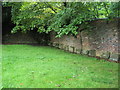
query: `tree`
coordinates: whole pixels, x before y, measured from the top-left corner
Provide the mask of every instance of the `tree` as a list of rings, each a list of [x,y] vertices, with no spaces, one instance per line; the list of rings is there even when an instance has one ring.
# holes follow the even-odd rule
[[[59,37],[65,34],[71,34],[76,35],[78,32],[78,25],[82,24],[88,26],[86,21],[90,21],[95,19],[96,18],[119,17],[120,15],[120,2],[116,3],[104,2],[55,2],[18,2],[5,3],[4,1],[3,6],[9,6],[13,9],[11,9],[12,17],[11,19],[16,26],[13,28],[12,33],[14,33],[20,30],[24,32],[31,30],[32,30],[35,28],[39,29],[37,31],[41,33],[43,32],[48,33],[52,31],[55,31],[57,35],[57,37]]]

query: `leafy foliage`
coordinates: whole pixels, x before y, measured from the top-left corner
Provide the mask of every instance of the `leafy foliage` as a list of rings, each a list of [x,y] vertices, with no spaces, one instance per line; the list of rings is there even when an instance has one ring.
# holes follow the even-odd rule
[[[120,17],[120,1],[117,3],[111,3],[110,10],[111,11],[110,16],[113,17]]]
[[[44,2],[19,2],[9,3],[3,2],[3,6],[7,7],[10,6],[11,6],[12,20],[14,24],[16,24],[17,25],[13,28],[12,33],[14,33],[20,30],[24,32],[28,31],[29,30],[34,30],[34,28],[38,28],[38,32],[42,33],[43,32],[48,33],[51,31],[55,31],[57,35],[57,37],[59,37],[65,34],[71,34],[76,35],[78,32],[78,25],[82,24],[87,25],[86,21],[90,21],[96,18],[119,17],[120,15],[120,2],[112,3],[114,2],[66,2]]]

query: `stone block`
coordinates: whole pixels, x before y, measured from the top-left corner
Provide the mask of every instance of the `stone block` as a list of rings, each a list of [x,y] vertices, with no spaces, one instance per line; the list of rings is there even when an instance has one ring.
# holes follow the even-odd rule
[[[75,51],[75,47],[71,46],[70,45],[69,50],[70,52],[74,52]]]
[[[59,48],[61,48],[61,44],[59,44]]]
[[[67,50],[67,45],[64,45],[63,48],[66,52]]]
[[[64,49],[64,44],[61,44],[61,49]]]
[[[66,45],[63,46],[65,51],[66,51]]]
[[[73,48],[73,54],[75,51],[75,47],[71,47]]]
[[[92,56],[96,56],[96,50],[89,50],[89,54],[87,55]]]
[[[55,47],[57,47],[57,43],[55,43]]]
[[[58,47],[60,50],[60,43]]]
[[[69,51],[69,45],[66,45],[66,51]]]
[[[80,54],[81,50],[79,49],[75,49],[75,53]]]
[[[54,48],[56,44],[54,41],[53,44]]]
[[[58,43],[54,43],[56,48],[58,47]]]
[[[66,51],[67,47],[67,45],[65,45],[63,46],[65,51]]]
[[[110,60],[115,61],[120,61],[120,54],[111,54],[110,56]]]
[[[99,57],[103,58],[108,59],[110,58],[110,52],[106,52],[104,53]]]
[[[82,54],[89,55],[89,50],[82,50]],[[92,51],[91,50],[91,52],[92,52]]]
[[[59,48],[62,49],[63,49],[63,44],[59,44]]]
[[[67,49],[66,48],[66,45],[63,45],[63,50]]]
[[[57,42],[56,45],[57,49],[59,46],[59,44]]]

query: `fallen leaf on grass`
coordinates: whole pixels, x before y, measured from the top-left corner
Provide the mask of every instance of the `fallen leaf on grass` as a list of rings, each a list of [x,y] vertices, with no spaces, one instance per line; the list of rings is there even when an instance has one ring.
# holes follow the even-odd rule
[[[23,83],[20,83],[20,85],[23,85]]]
[[[69,79],[67,80],[71,80],[73,79]]]

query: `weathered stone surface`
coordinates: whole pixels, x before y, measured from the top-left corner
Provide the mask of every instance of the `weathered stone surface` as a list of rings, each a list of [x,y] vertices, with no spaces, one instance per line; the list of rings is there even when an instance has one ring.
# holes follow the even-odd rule
[[[104,53],[99,57],[103,58],[108,59],[110,58],[110,52],[106,52]]]
[[[110,57],[109,54],[110,53],[104,53],[108,51],[111,53],[118,53],[118,48],[119,50],[118,45],[119,47],[118,40],[119,40],[118,35],[118,28],[116,27],[117,23],[116,20],[113,20],[108,23],[107,24],[105,19],[105,21],[103,20],[96,20],[98,21],[94,21],[90,23],[92,26],[96,26],[90,30],[83,30],[83,31],[78,33],[75,37],[71,35],[63,35],[63,36],[59,38],[55,38],[55,33],[51,32],[50,37],[51,38],[50,41],[53,42],[58,42],[60,44],[69,45],[69,49],[65,46],[65,50],[67,50],[71,52],[79,53],[79,50],[77,51],[76,49],[81,49],[82,47],[82,50],[93,50],[88,53],[90,54],[87,53],[89,52],[84,51],[83,52],[80,50],[80,54],[84,53],[85,54],[90,55],[88,56],[96,56],[104,58],[106,58],[106,59]],[[72,46],[76,48],[74,51],[70,46]],[[78,28],[81,30],[81,27]],[[97,51],[94,51],[95,50]],[[105,54],[102,54],[103,53]]]
[[[75,51],[75,47],[71,47],[73,48],[73,54]]]
[[[54,42],[53,41],[52,46],[55,46]]]
[[[48,45],[51,46],[51,42],[49,42]]]
[[[89,54],[87,55],[92,56],[96,56],[96,50],[89,50]]]
[[[59,46],[60,50],[62,47],[62,45],[60,43]]]
[[[75,53],[80,54],[81,50],[79,49],[75,49]]]
[[[88,55],[89,53],[89,51],[87,50],[82,50],[82,54]]]
[[[59,46],[59,44],[57,42],[56,45],[57,49]]]
[[[63,49],[63,44],[59,44],[59,48],[62,49]]]
[[[69,49],[70,52],[74,52],[74,49],[76,49],[72,46],[70,46]]]
[[[54,45],[57,49],[58,45],[57,42],[56,44],[55,42]]]
[[[67,50],[67,45],[64,45],[63,48],[66,52]]]
[[[64,44],[61,44],[61,49],[64,49]]]
[[[56,44],[54,41],[53,44],[54,48]]]
[[[66,45],[63,45],[63,50],[66,50]]]
[[[120,54],[111,54],[110,59],[111,60],[116,61],[120,61]]]
[[[66,45],[66,51],[69,51],[69,45]]]
[[[57,47],[57,43],[55,43],[55,47]]]
[[[60,43],[58,46],[59,50],[60,48]]]

